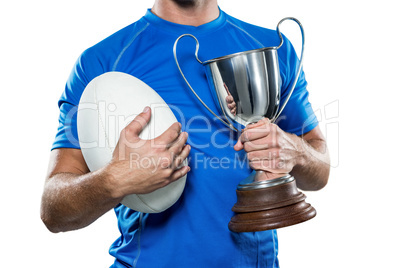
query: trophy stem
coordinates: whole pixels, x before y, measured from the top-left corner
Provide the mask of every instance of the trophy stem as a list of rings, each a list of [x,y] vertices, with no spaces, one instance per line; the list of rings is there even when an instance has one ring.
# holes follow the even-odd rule
[[[232,218],[229,224],[229,229],[234,232],[254,232],[280,228],[294,225],[312,219],[316,214],[316,210],[309,204],[305,202],[306,196],[302,193],[298,191],[294,177],[288,174],[279,178],[263,181],[257,181],[258,177],[263,176],[273,176],[268,174],[260,174],[264,171],[256,171],[240,183],[236,191],[237,197],[237,202],[232,209],[236,214]],[[253,177],[253,182],[247,185],[246,182]]]

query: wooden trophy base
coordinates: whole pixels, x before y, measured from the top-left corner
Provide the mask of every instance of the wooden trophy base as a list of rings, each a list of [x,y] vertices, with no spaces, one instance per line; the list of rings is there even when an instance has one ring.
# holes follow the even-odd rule
[[[294,178],[288,175],[291,179],[290,181],[265,188],[253,189],[246,189],[236,190],[237,196],[237,202],[232,209],[236,214],[232,218],[229,224],[229,229],[234,232],[254,232],[280,228],[293,225],[312,219],[316,214],[316,210],[309,204],[305,202],[306,195],[298,191]]]

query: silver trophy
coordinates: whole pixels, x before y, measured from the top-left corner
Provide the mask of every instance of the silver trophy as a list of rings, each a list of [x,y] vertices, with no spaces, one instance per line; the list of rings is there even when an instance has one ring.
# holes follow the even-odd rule
[[[300,22],[294,18],[288,17],[281,20],[277,26],[277,32],[281,40],[279,45],[275,47],[269,47],[241,52],[213,59],[203,62],[198,57],[199,42],[196,37],[190,34],[185,34],[178,37],[173,48],[173,53],[178,68],[183,78],[192,92],[205,107],[210,112],[227,126],[235,131],[241,131],[242,127],[255,123],[264,118],[268,118],[272,123],[278,118],[292,94],[301,71],[304,51],[304,31]],[[236,232],[250,232],[281,228],[303,222],[313,218],[316,214],[315,209],[305,201],[306,196],[297,189],[294,177],[288,174],[279,177],[274,174],[260,170],[256,170],[238,184],[237,191],[237,202],[232,209],[235,213],[229,224],[229,230]],[[282,23],[287,20],[292,20],[299,25],[302,36],[302,51],[295,81],[291,86],[289,94],[280,107],[281,97],[281,81],[277,50],[283,45],[283,38],[279,28]],[[210,88],[216,104],[221,113],[220,117],[216,115],[201,99],[192,87],[181,70],[177,57],[176,50],[177,44],[180,39],[187,36],[194,38],[196,42],[195,59],[204,66]]]

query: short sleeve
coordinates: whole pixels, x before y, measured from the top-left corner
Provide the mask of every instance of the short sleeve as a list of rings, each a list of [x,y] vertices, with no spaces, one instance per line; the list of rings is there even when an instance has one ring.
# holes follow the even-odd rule
[[[89,50],[86,50],[78,59],[75,64],[67,81],[64,92],[62,94],[58,102],[60,112],[59,117],[59,123],[55,139],[52,146],[52,150],[58,148],[80,148],[78,139],[77,128],[77,116],[78,106],[82,93],[89,82],[94,78],[103,72],[98,60],[96,58]]]
[[[288,102],[280,116],[278,118],[276,122],[280,128],[287,132],[299,135],[304,134],[315,128],[318,124],[318,122],[308,98],[309,94],[307,90],[307,83],[303,69],[298,77],[298,81],[292,94]],[[284,37],[284,42],[282,46],[278,51],[280,70],[282,82],[281,97],[281,106],[286,99],[291,89],[294,80],[296,79],[297,71],[300,62],[292,45],[286,37]]]

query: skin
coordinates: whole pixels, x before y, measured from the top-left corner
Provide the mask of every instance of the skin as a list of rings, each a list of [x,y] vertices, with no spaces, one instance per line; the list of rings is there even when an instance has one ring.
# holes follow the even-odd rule
[[[111,161],[104,167],[94,172],[90,172],[80,150],[76,149],[62,148],[53,150],[50,155],[48,174],[46,178],[41,205],[41,217],[44,223],[51,232],[62,232],[79,229],[89,225],[105,213],[119,204],[126,195],[148,193],[165,186],[190,172],[190,167],[180,167],[181,163],[190,153],[190,146],[185,144],[188,137],[187,132],[180,132],[181,127],[179,123],[174,124],[160,136],[152,140],[146,141],[139,138],[140,132],[149,121],[151,116],[151,111],[147,108],[139,115],[122,131]],[[248,154],[251,166],[256,169],[269,171],[270,177],[280,176],[280,174],[289,172],[295,176],[298,187],[307,190],[317,190],[325,186],[328,180],[329,168],[329,162],[325,139],[318,127],[301,137],[284,132],[267,120],[263,120],[253,125],[248,126],[235,146],[235,150],[245,150]],[[219,15],[217,0],[156,0],[152,12],[163,19],[180,24],[198,26],[216,19]],[[138,159],[148,158],[154,165],[145,167],[138,165],[133,165],[131,155],[136,155]]]
[[[302,136],[298,136],[286,132],[279,128],[276,124],[272,124],[269,120],[265,118],[254,124],[247,126],[241,135],[234,147],[235,151],[245,150],[249,159],[250,167],[256,170],[268,171],[266,179],[272,179],[277,178],[289,173],[295,177],[298,188],[305,190],[320,190],[327,184],[329,175],[330,165],[329,155],[325,139],[319,127],[318,126]]]
[[[151,10],[153,13],[165,20],[179,24],[182,24],[194,26],[198,26],[209,22],[219,17],[219,10],[217,0],[156,0],[152,9]]]
[[[189,135],[185,132],[181,132],[181,127],[179,123],[175,123],[161,135],[153,140],[140,140],[139,135],[151,117],[151,111],[148,107],[139,115],[121,132],[119,140],[113,154],[111,162],[104,167],[94,172],[90,173],[80,150],[63,148],[53,150],[50,156],[49,173],[46,180],[41,205],[41,218],[51,232],[58,232],[79,229],[89,225],[105,213],[119,204],[126,195],[133,194],[143,194],[151,192],[179,179],[191,170],[188,166],[179,167],[190,152],[190,146],[185,144]],[[139,165],[132,161],[132,155],[148,159],[154,165]]]

